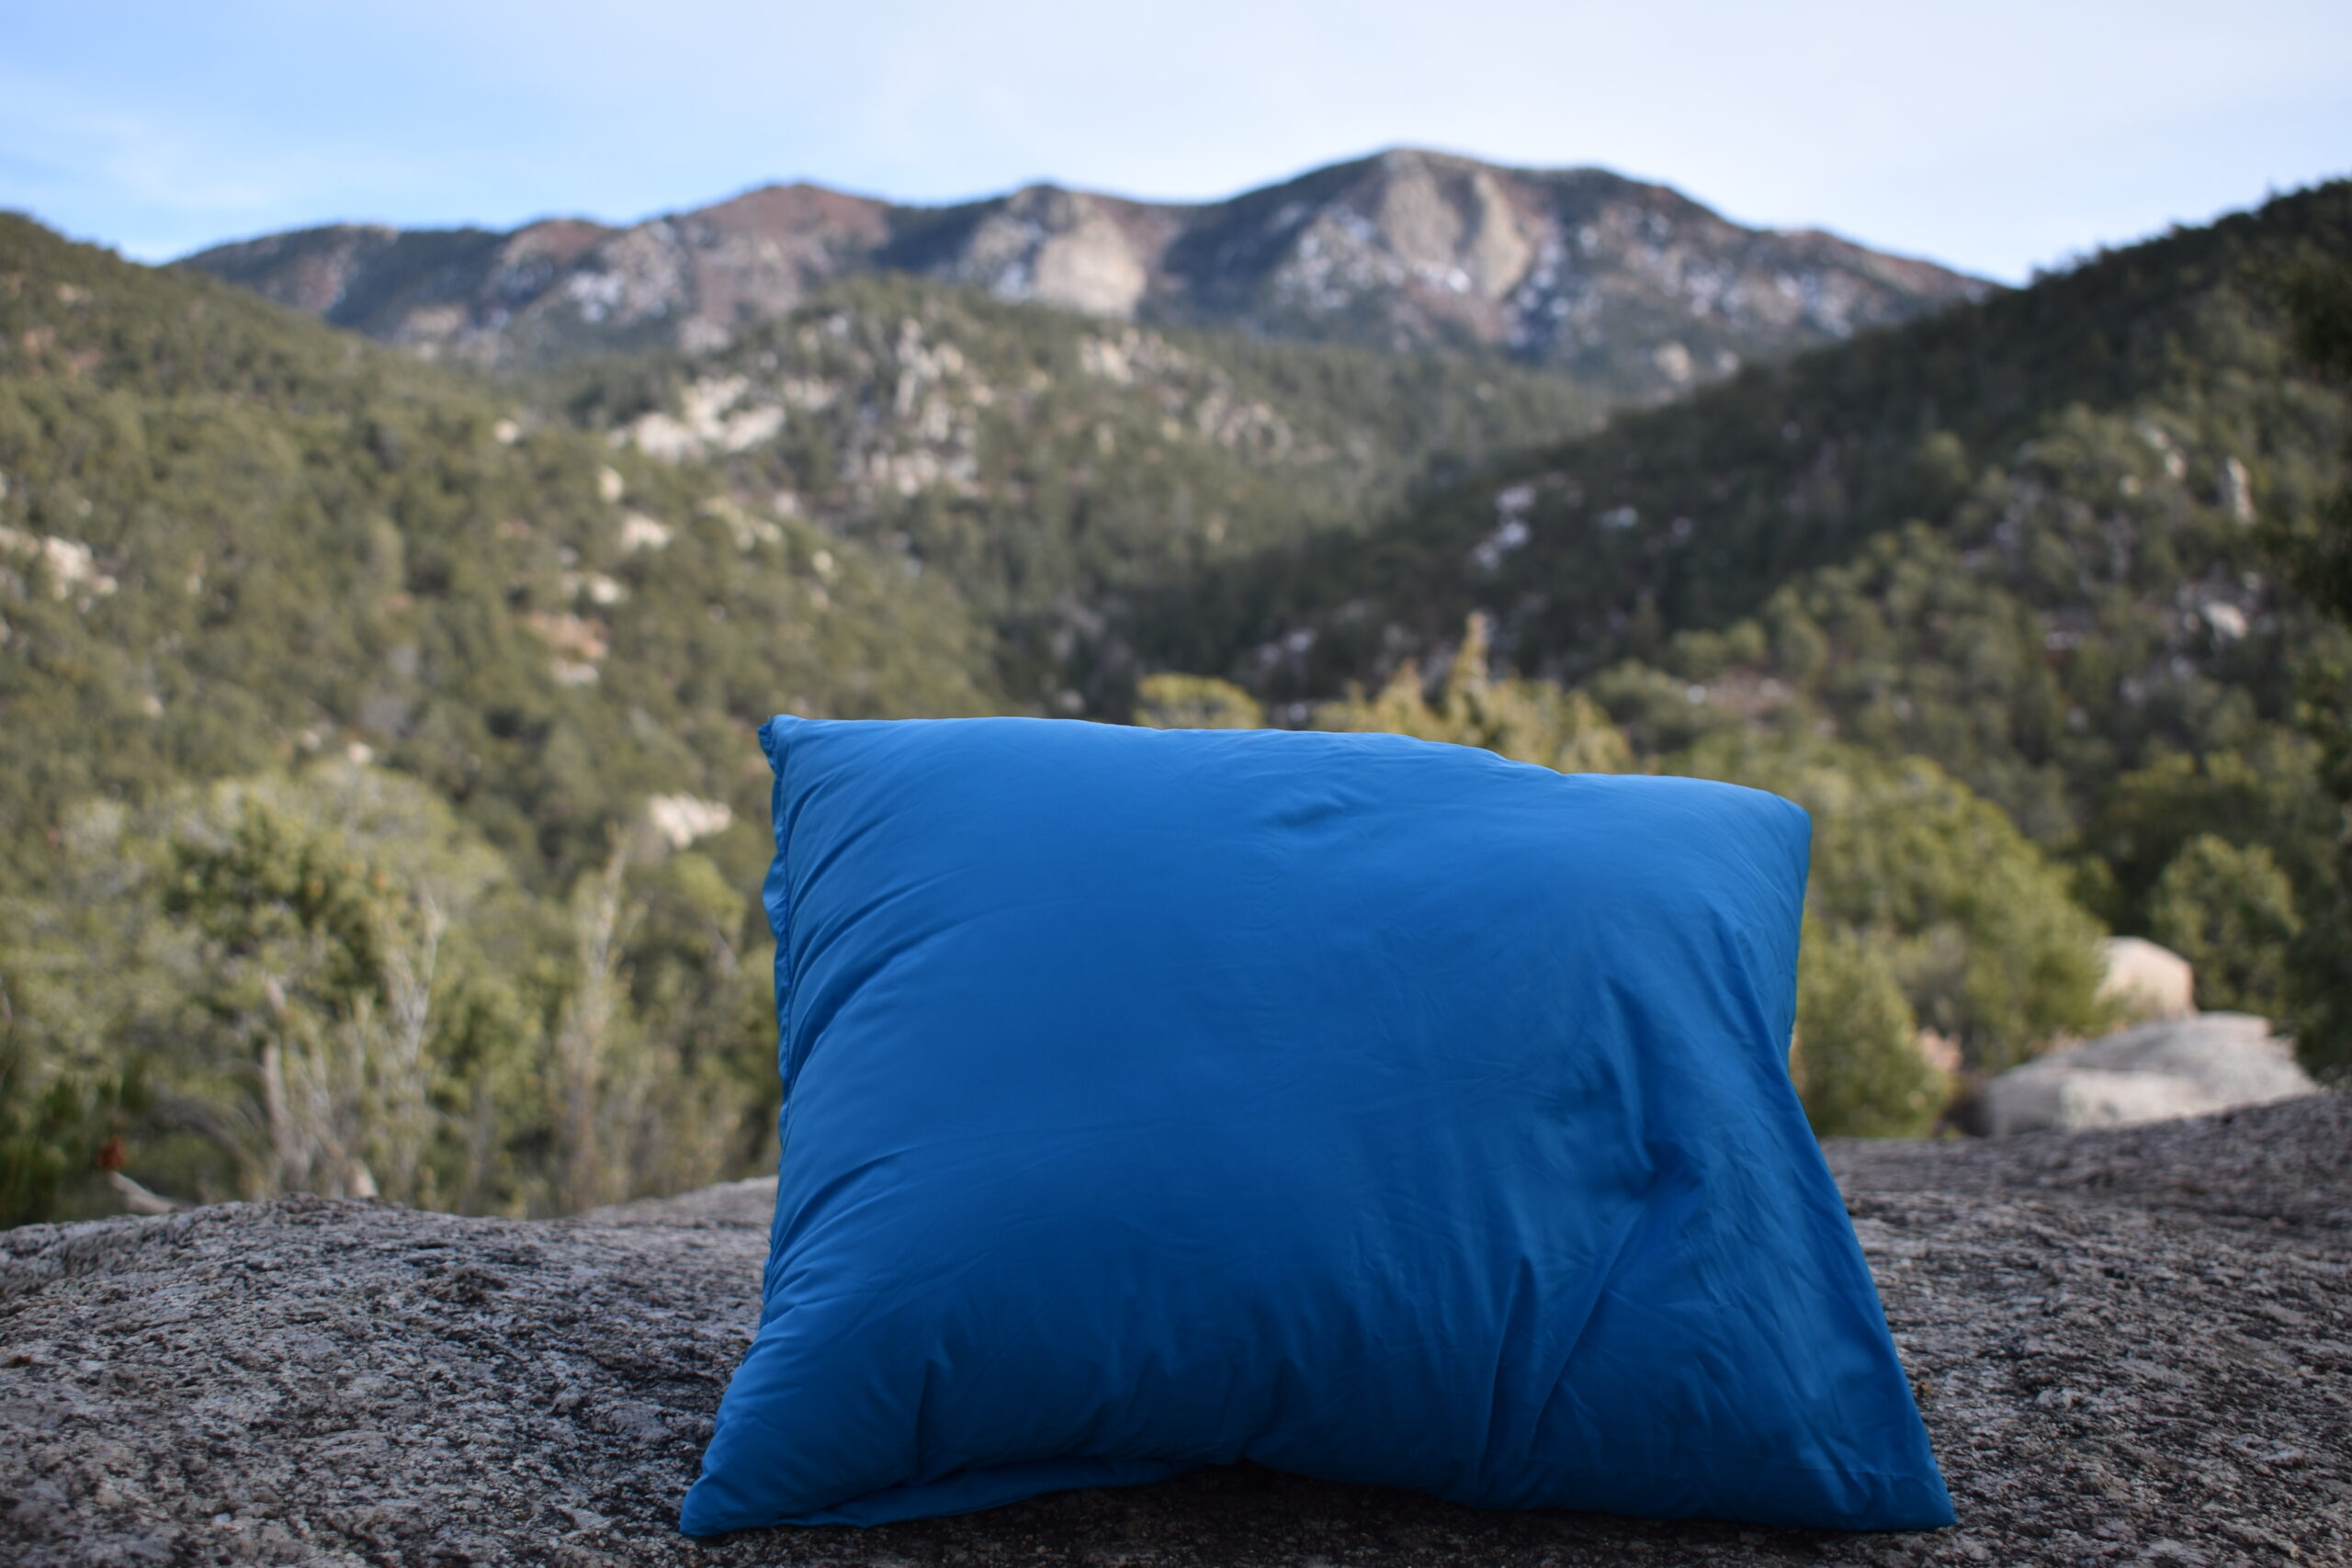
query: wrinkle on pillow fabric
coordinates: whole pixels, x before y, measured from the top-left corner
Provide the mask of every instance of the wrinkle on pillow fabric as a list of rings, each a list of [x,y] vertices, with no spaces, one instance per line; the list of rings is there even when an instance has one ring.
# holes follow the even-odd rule
[[[778,852],[764,893],[775,928],[785,1105],[777,1202],[759,1334],[726,1394],[681,1527],[695,1536],[775,1523],[863,1525],[987,1507],[1052,1489],[1133,1483],[1241,1460],[1329,1479],[1415,1488],[1477,1506],[1573,1508],[1862,1529],[1941,1527],[1953,1516],[1862,1257],[1785,1070],[1810,822],[1778,796],[1690,779],[1561,775],[1480,751],[1385,736],[1143,729],[1029,719],[819,723],[783,716],[766,725]]]

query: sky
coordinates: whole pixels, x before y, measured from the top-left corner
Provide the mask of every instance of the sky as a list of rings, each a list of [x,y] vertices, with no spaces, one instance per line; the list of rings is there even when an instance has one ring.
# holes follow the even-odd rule
[[[1669,184],[1744,223],[1819,228],[2009,282],[2086,254],[2352,170],[2352,6],[2342,0],[2137,0],[2133,3],[1637,0],[1511,4],[1498,0],[1189,0],[752,4],[735,0],[205,0],[0,1],[0,204],[141,260],[161,260],[224,240],[336,220],[503,227],[557,213],[625,221],[706,203],[775,179],[803,179],[903,200],[955,200],[1045,181],[1152,198],[1209,199],[1388,145],[1427,146],[1528,166],[1598,165]]]

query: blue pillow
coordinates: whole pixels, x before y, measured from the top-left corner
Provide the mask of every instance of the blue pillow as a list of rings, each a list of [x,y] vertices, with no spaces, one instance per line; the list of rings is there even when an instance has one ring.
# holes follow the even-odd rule
[[[695,1536],[774,1523],[862,1525],[982,1508],[1052,1489],[1141,1482],[1238,1460],[1336,1480],[1412,1488],[1481,1506],[1574,1508],[1855,1529],[1940,1527],[1953,1517],[1862,1258],[1785,1071],[1810,824],[1771,795],[1680,778],[1565,776],[1476,750],[1386,736],[1153,730],[1027,719],[821,723],[781,716],[765,727],[778,851],[769,879],[786,1098],[778,1193],[760,1332],[726,1395],[681,1528]]]

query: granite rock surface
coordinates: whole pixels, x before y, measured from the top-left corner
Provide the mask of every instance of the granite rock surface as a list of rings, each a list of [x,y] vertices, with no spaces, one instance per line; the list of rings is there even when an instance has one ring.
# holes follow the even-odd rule
[[[875,1529],[759,1531],[695,1543],[672,1528],[722,1390],[753,1328],[769,1187],[754,1181],[552,1223],[461,1219],[369,1203],[299,1200],[0,1233],[0,1561],[11,1563],[633,1563],[1291,1565],[1909,1564],[2352,1563],[2352,1098],[2324,1095],[2191,1122],[1970,1144],[1834,1144],[1828,1148],[1956,1500],[1959,1527],[1932,1534],[1856,1536],[1566,1514],[1486,1514],[1416,1496],[1234,1468],[1138,1488],[1058,1495],[975,1516]]]

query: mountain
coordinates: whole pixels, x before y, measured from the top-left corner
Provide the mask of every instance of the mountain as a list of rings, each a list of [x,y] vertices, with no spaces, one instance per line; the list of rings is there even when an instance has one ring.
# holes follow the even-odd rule
[[[1375,527],[1278,546],[1134,603],[1112,621],[1136,666],[1229,676],[1294,723],[1351,683],[1377,688],[1409,660],[1442,665],[1472,611],[1485,614],[1500,663],[1589,692],[1655,755],[1719,729],[1828,733],[1883,755],[1924,755],[1997,803],[2037,840],[2079,859],[2086,894],[2121,930],[2146,931],[2155,883],[2188,838],[2215,833],[2276,859],[2302,900],[2320,896],[2335,828],[2294,720],[2298,671],[2335,637],[2277,575],[2278,533],[2323,513],[2352,423],[2346,395],[2298,368],[2280,307],[2279,280],[2309,257],[2352,255],[2352,182],[2335,182],[2098,257],[2025,288],[1766,367],[1426,491]]]
[[[751,715],[793,701],[845,713],[985,711],[1003,700],[987,682],[989,636],[944,581],[915,581],[898,562],[789,515],[748,517],[707,504],[718,487],[706,473],[646,459],[556,423],[516,423],[492,389],[304,320],[198,276],[138,267],[3,216],[0,220],[0,863],[21,863],[72,802],[96,794],[143,801],[174,780],[231,775],[357,744],[460,799],[505,852],[562,869],[595,857],[637,775],[724,799],[736,795]]]
[[[2352,255],[2352,185],[2329,185],[1942,310],[1757,361],[1663,405],[1609,409],[1627,390],[1508,358],[1403,285],[1302,326],[1278,314],[1305,240],[1259,265],[1204,239],[1337,223],[1426,176],[1475,211],[1479,166],[1407,155],[1326,172],[1267,208],[1081,207],[1125,235],[1170,222],[1131,315],[1051,308],[1035,296],[1121,275],[1043,229],[1021,288],[954,268],[1001,243],[1021,201],[920,215],[802,193],[799,250],[770,253],[773,309],[688,345],[662,314],[523,352],[544,287],[506,319],[510,374],[424,361],[184,267],[151,270],[0,217],[0,1219],[107,1211],[127,1180],[187,1199],[320,1190],[503,1213],[552,1213],[746,1171],[773,1145],[774,1034],[759,886],[766,781],[751,727],[775,710],[843,716],[1006,712],[1194,718],[1396,728],[1551,763],[1700,773],[1781,790],[1815,813],[1817,858],[1799,1003],[1808,1109],[1857,1098],[1882,1126],[1931,1122],[1974,1073],[2098,1022],[2093,917],[2191,953],[2205,1002],[2279,1016],[2284,955],[2335,928],[2341,812],[2306,726],[2314,661],[2352,652],[2278,576],[2277,534],[2308,525],[2343,478],[2352,402],[2299,368],[2276,284],[2307,257]],[[410,278],[314,244],[303,301],[398,325],[514,237],[383,237]],[[536,234],[549,276],[625,237],[584,228]],[[1566,201],[1582,178],[1487,172],[1494,189]],[[1363,254],[1394,255],[1412,201],[1398,195]]]
[[[715,354],[603,357],[533,383],[492,382],[367,343],[186,270],[141,268],[0,216],[0,718],[15,741],[0,757],[0,857],[32,852],[73,802],[98,794],[141,801],[173,780],[228,776],[356,744],[462,799],[503,849],[566,875],[597,858],[606,828],[632,807],[630,778],[686,768],[669,786],[733,799],[754,719],[778,708],[842,716],[1051,706],[1062,689],[1053,629],[1099,599],[1388,509],[1430,459],[1476,460],[1598,419],[1598,407],[1555,377],[1442,355],[1407,357],[1110,325],[905,276],[846,278]],[[1023,647],[1018,690],[1002,683],[1008,643]]]
[[[1521,170],[1425,151],[1396,150],[1206,204],[1159,204],[1043,186],[951,208],[899,205],[803,184],[763,187],[727,201],[622,228],[562,218],[504,232],[336,225],[210,248],[181,263],[386,342],[488,364],[546,363],[593,351],[661,345],[698,352],[729,344],[749,325],[791,310],[829,281],[859,272],[900,271],[1094,316],[1400,349],[1441,345],[1489,351],[1570,373],[1611,397],[1662,396],[1759,360],[1984,296],[1989,286],[1930,264],[1883,254],[1824,233],[1739,227],[1676,191],[1595,169]]]
[[[831,283],[789,314],[748,326],[720,350],[592,357],[513,386],[559,418],[660,463],[707,471],[741,505],[806,518],[948,583],[995,634],[1002,690],[1060,712],[1135,678],[1102,636],[1102,608],[1255,551],[1313,536],[1343,536],[1385,513],[1433,471],[1456,471],[1600,422],[1605,406],[1561,377],[1442,350],[1407,355],[1104,321],[909,276],[881,274]]]
[[[92,1155],[123,1139],[131,1179],[179,1195],[358,1190],[464,1209],[559,1210],[740,1171],[773,1136],[773,1020],[763,1021],[765,773],[752,729],[771,712],[870,717],[1068,710],[1096,625],[1092,605],[1273,542],[1385,513],[1431,460],[1479,461],[1598,414],[1564,378],[1445,353],[1408,356],[1102,322],[903,275],[842,278],[718,353],[604,356],[530,381],[426,364],[187,270],[145,268],[0,216],[0,1218],[117,1202]]]

